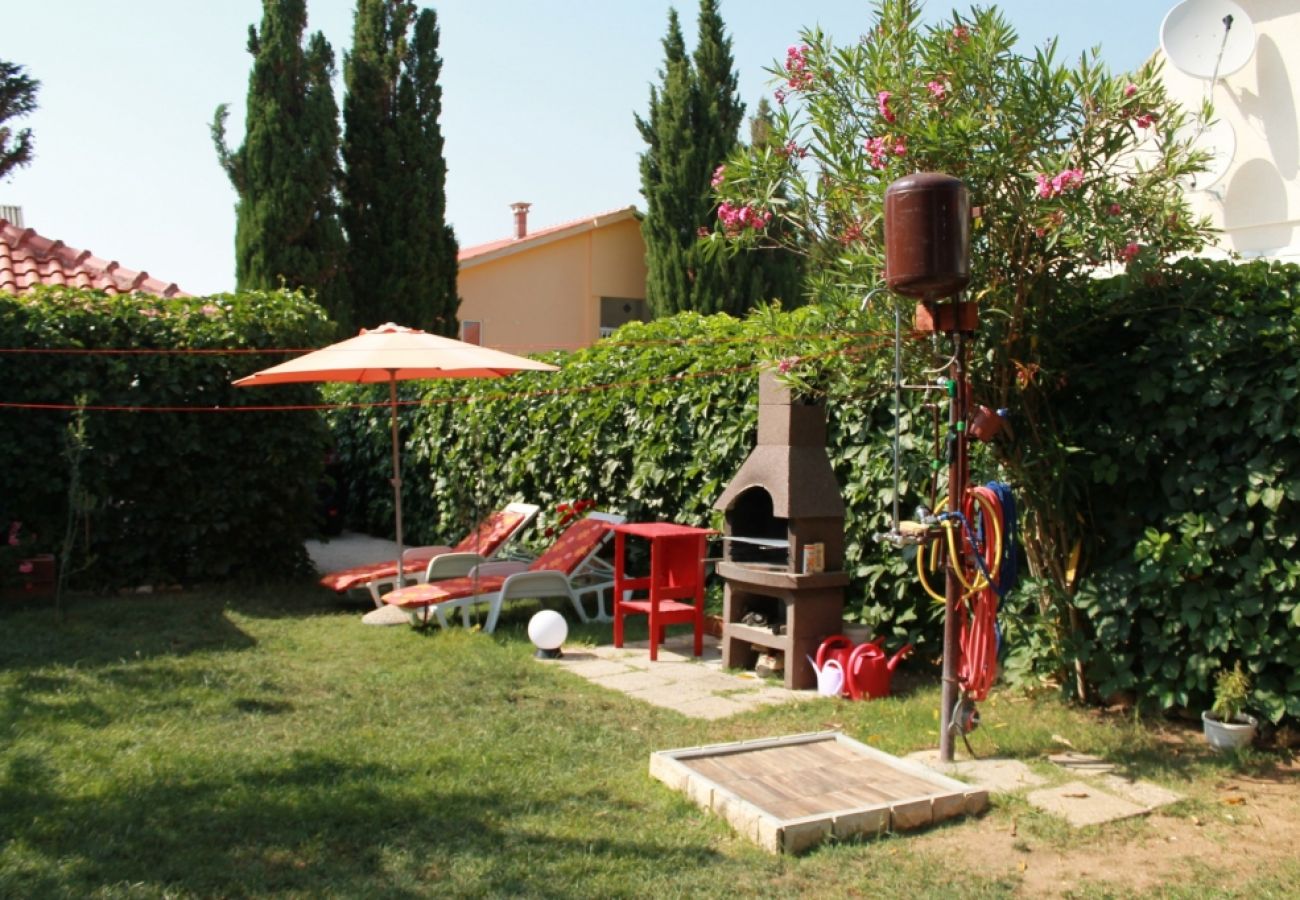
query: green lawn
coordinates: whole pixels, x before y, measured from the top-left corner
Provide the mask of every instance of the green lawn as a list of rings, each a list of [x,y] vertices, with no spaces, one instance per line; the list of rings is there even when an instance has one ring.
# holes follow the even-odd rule
[[[597,687],[571,674],[533,661],[524,632],[527,608],[506,618],[496,634],[362,627],[360,612],[316,587],[293,586],[74,600],[64,621],[40,605],[0,609],[0,897],[325,896],[350,897],[486,896],[591,897],[644,896],[864,896],[872,894],[1002,896],[1016,893],[1018,878],[969,875],[963,858],[938,858],[907,835],[825,846],[795,859],[769,856],[646,774],[651,750],[835,728],[890,752],[901,753],[937,744],[937,687],[927,672],[908,680],[921,684],[900,698],[856,705],[823,698],[714,722],[692,720]],[[972,738],[977,752],[1038,759],[1066,734],[1077,750],[1105,754],[1189,795],[1188,816],[1233,767],[1266,765],[1258,758],[1173,757],[1140,723],[1073,710],[1051,699],[1002,696],[983,706],[985,727]],[[1075,833],[1013,801],[996,801],[989,817],[1016,817],[1025,838],[1052,848],[1104,837]],[[570,639],[605,639],[608,631],[592,627]],[[1243,893],[1269,893],[1276,872]],[[1189,873],[1184,888],[1195,895],[1202,874]]]

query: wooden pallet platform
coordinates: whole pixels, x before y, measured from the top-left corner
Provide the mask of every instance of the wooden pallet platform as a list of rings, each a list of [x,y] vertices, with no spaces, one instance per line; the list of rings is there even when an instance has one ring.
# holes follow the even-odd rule
[[[899,759],[834,731],[657,752],[650,758],[650,774],[672,788],[682,791],[699,805],[725,818],[736,830],[773,852],[796,853],[832,836],[837,839],[920,828],[955,816],[976,814],[988,807],[988,791],[943,776],[914,761]]]

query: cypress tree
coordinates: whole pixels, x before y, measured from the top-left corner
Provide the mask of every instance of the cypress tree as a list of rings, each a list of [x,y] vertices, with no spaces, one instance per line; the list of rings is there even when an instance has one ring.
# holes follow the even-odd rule
[[[651,87],[648,119],[636,116],[637,127],[648,148],[640,157],[642,192],[648,208],[640,226],[646,247],[647,279],[647,301],[653,316],[665,316],[690,308],[692,275],[688,263],[699,225],[697,146],[693,136],[695,103],[694,78],[675,9],[670,8],[667,34],[662,41],[666,57],[660,74],[662,89]]]
[[[338,171],[338,112],[331,83],[334,70],[333,50],[320,32],[314,33],[304,48],[302,41],[307,22],[306,0],[264,0],[261,30],[250,25],[247,49],[254,60],[249,82],[244,143],[232,152],[225,142],[226,104],[219,105],[211,128],[219,159],[237,193],[236,252],[236,289],[273,289],[284,285],[309,289],[337,323],[350,322],[346,282],[343,276],[344,242],[335,199]]]
[[[439,32],[435,13],[406,0],[359,0],[355,15],[352,51],[345,58],[343,221],[349,240],[349,276],[356,316],[366,325],[392,321],[453,336],[457,329],[456,259],[458,248],[453,229],[446,223],[444,143],[439,122],[441,107]]]
[[[745,108],[739,98],[731,42],[719,12],[719,0],[700,0],[697,45],[692,58],[686,55],[676,11],[670,10],[661,88],[652,87],[648,119],[637,118],[637,126],[648,147],[641,157],[642,192],[648,207],[641,226],[647,254],[647,298],[652,314],[662,316],[689,309],[705,313],[724,312],[742,316],[749,307],[775,298],[791,304],[798,293],[798,264],[787,252],[764,249],[742,250],[734,254],[712,253],[699,239],[700,230],[712,231],[717,217],[711,182],[716,170],[737,149]]]
[[[27,75],[21,65],[0,60],[0,179],[12,170],[29,164],[33,156],[34,144],[30,129],[13,130],[4,123],[10,119],[26,116],[37,109],[36,98],[40,83]]]

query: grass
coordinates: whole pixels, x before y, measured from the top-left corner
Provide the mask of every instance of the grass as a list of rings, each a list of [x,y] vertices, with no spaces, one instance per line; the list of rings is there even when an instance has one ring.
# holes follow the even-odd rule
[[[533,660],[525,632],[528,608],[508,614],[494,636],[456,628],[445,631],[362,627],[360,611],[313,586],[282,586],[75,600],[61,623],[47,607],[0,609],[0,897],[366,896],[371,897],[480,896],[588,897],[761,895],[769,897],[950,894],[958,876],[963,897],[1015,894],[1017,880],[965,874],[962,859],[937,859],[898,837],[826,846],[798,858],[771,857],[647,775],[648,754],[656,749],[836,728],[898,754],[936,745],[938,690],[928,673],[896,680],[901,696],[869,704],[816,699],[708,723],[654,708]],[[996,694],[973,741],[978,752],[1038,759],[1064,734],[1081,751],[1101,753],[1195,798],[1243,758],[1171,757],[1140,722],[1098,718],[1046,698],[1022,700]],[[1013,800],[996,802],[991,816],[1018,817],[1023,835],[1041,845],[1062,846],[1081,837]],[[609,627],[577,628],[570,641],[607,640]],[[1214,883],[1212,874],[1189,873],[1188,891]]]

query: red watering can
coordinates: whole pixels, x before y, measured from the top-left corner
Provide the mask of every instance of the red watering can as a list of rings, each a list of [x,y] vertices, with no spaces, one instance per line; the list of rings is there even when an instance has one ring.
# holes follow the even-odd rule
[[[848,638],[843,635],[834,635],[825,639],[818,648],[816,655],[815,668],[819,671],[830,661],[835,661],[842,672],[847,672],[849,658],[855,647],[854,643]],[[851,696],[846,683],[840,693],[845,697]]]
[[[903,646],[892,657],[888,657],[882,647],[883,637],[869,643],[860,645],[853,650],[844,669],[845,686],[852,699],[874,699],[890,696],[893,671],[899,662],[913,647],[910,643]]]

